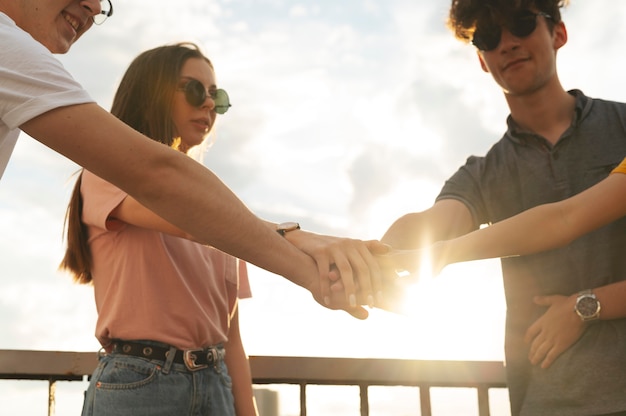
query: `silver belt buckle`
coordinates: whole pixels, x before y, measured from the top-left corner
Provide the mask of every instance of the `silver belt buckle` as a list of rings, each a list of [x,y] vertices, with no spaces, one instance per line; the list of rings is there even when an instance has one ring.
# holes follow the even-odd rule
[[[202,354],[205,352],[201,349],[196,350],[183,350],[183,360],[188,370],[192,371],[196,371],[201,369],[208,368],[208,365],[204,364],[196,364],[196,360],[198,356],[197,354]]]
[[[209,354],[211,355],[213,365],[216,366],[217,366],[220,356],[218,349],[211,347],[210,350]]]

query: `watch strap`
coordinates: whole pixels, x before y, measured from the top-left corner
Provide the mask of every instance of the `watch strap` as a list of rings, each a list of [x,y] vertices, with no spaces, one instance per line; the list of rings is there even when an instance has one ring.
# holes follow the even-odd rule
[[[292,231],[301,229],[299,223],[295,222],[283,222],[285,223],[278,224],[276,230],[280,235],[284,237],[286,233]]]

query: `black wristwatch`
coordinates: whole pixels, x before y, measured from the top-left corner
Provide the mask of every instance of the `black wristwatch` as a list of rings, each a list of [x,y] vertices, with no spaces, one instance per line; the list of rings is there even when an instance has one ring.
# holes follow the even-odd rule
[[[286,233],[291,231],[298,230],[302,227],[296,222],[283,222],[285,223],[278,224],[276,230],[281,236],[285,236]]]
[[[574,310],[583,322],[593,321],[599,319],[601,307],[600,303],[595,294],[593,294],[591,289],[590,289],[579,292],[575,304]]]

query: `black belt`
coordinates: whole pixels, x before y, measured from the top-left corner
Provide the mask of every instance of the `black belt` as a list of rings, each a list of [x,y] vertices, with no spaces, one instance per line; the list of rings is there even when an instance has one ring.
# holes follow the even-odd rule
[[[216,364],[224,358],[225,352],[224,347],[209,347],[201,349],[192,349],[184,350],[176,349],[173,361],[175,363],[184,364],[188,370],[193,371],[199,370]],[[166,361],[170,353],[170,348],[134,341],[123,341],[114,341],[112,345],[112,353],[127,355],[154,360]]]

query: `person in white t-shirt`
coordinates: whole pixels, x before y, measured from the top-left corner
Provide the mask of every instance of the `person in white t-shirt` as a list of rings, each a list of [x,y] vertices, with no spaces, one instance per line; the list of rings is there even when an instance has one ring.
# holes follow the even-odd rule
[[[52,54],[66,52],[93,24],[96,18],[113,14],[110,0],[0,0],[0,38],[3,46],[0,50],[0,172],[4,170],[20,130],[126,192],[143,205],[199,241],[282,276],[309,290],[319,303],[333,309],[344,309],[357,318],[367,318],[367,311],[359,305],[372,304],[381,296],[386,281],[373,254],[386,252],[388,247],[376,241],[365,242],[304,232],[293,224],[280,226],[259,219],[209,170],[179,152],[148,139],[98,106]],[[330,281],[338,275],[342,278],[343,291],[330,291]],[[180,206],[185,207],[184,216],[180,212]]]

